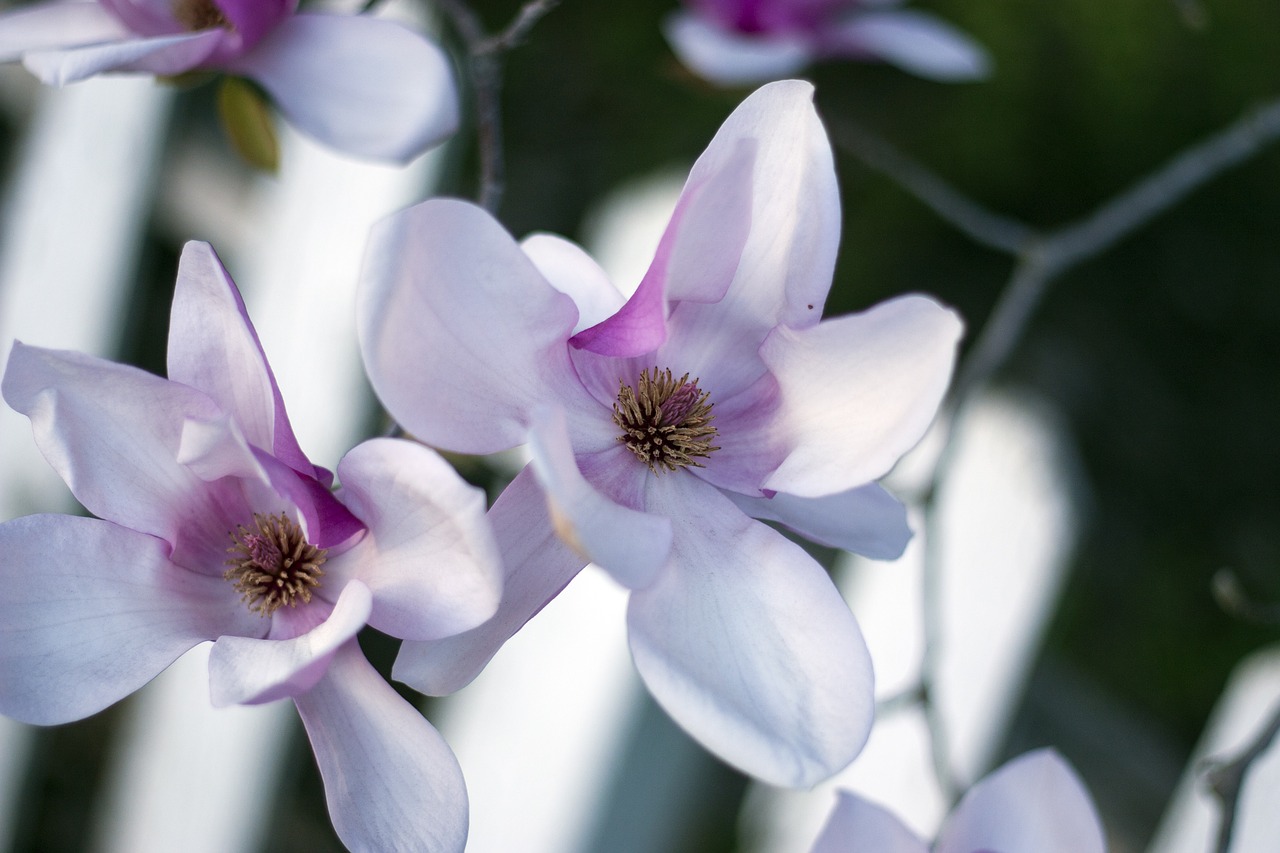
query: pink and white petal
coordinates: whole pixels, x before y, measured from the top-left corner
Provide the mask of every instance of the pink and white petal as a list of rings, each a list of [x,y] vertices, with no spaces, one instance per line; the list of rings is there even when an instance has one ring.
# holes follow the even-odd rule
[[[379,676],[353,641],[338,650],[325,677],[310,691],[294,698],[320,768],[332,824],[346,848],[358,851],[421,851],[425,853],[461,853],[468,831],[468,800],[460,766],[446,742],[427,720]]]
[[[723,760],[772,785],[807,788],[843,769],[859,753],[869,733],[874,709],[871,661],[854,617],[822,568],[798,546],[770,528],[747,517],[714,488],[692,478],[652,478],[648,508],[676,520],[671,564],[651,587],[631,593],[628,616],[630,646],[637,669],[656,700],[691,735]]]
[[[140,688],[189,648],[223,634],[260,634],[266,630],[247,614],[232,586],[220,578],[187,572],[167,561],[168,545],[157,538],[98,519],[38,514],[0,524],[0,672],[0,713],[29,723],[58,724],[91,715]]]
[[[722,301],[708,305],[683,302],[674,308],[668,320],[669,340],[660,353],[666,365],[698,376],[724,398],[753,383],[764,370],[757,355],[758,346],[777,324],[803,329],[818,323],[831,282],[841,226],[840,205],[830,145],[812,104],[812,85],[801,81],[784,81],[764,86],[745,100],[729,117],[690,174],[691,184],[735,156],[743,139],[756,144],[752,191],[751,229],[731,286]]]
[[[708,81],[724,86],[736,86],[753,84],[790,77],[802,70],[814,57],[807,39],[799,36],[749,36],[725,29],[701,17],[685,12],[674,12],[666,18],[663,25],[664,34],[676,55],[684,65]]]
[[[599,407],[582,388],[569,361],[566,342],[578,317],[571,299],[550,286],[502,226],[477,206],[455,200],[433,199],[393,215],[374,227],[366,253],[357,308],[357,322],[366,369],[381,401],[406,430],[427,443],[463,453],[492,453],[524,442],[529,412],[539,403],[557,401],[570,408]]]
[[[298,14],[285,19],[250,51],[225,63],[226,70],[251,78],[268,91],[290,124],[327,146],[358,157],[406,163],[457,130],[459,105],[450,64],[444,52],[421,36],[394,22],[360,15]]]
[[[583,477],[574,458],[563,411],[548,407],[535,409],[529,436],[531,464],[546,494],[549,516],[560,538],[586,559],[598,564],[620,583],[633,590],[650,585],[667,560],[672,545],[671,520],[621,505],[598,491]],[[622,459],[634,473],[632,478],[638,485],[646,477],[647,469],[635,459]]]
[[[894,560],[901,556],[913,534],[908,524],[905,507],[878,484],[873,483],[836,494],[817,498],[803,498],[779,492],[772,497],[751,498],[731,492],[725,493],[743,512],[754,518],[775,521],[815,542],[832,547],[854,552],[873,559]]]
[[[148,36],[177,33],[182,31],[183,27],[174,16],[174,0],[98,0],[102,6],[112,13],[133,32]]]
[[[246,46],[253,46],[276,25],[291,14],[297,5],[297,0],[213,0],[231,24],[235,32],[241,35]]]
[[[346,584],[331,610],[318,625],[310,626],[330,605],[316,598],[293,609],[282,608],[270,617],[273,637],[284,633],[284,639],[255,639],[237,636],[223,636],[214,643],[209,659],[211,700],[218,707],[234,704],[257,704],[300,695],[313,687],[323,676],[336,650],[353,638],[366,623],[372,606],[372,595],[368,588],[357,580]],[[276,624],[282,621],[290,626],[280,632]],[[300,627],[311,627],[303,633],[291,636]]]
[[[336,497],[325,484],[296,471],[265,452],[255,448],[254,453],[258,462],[267,473],[273,493],[265,499],[271,503],[282,499],[297,510],[307,541],[319,548],[327,549],[344,548],[351,545],[364,533],[365,527]]]
[[[530,465],[525,467],[497,499],[488,513],[504,564],[503,596],[497,612],[486,623],[459,635],[434,641],[403,643],[392,672],[392,677],[427,695],[447,695],[471,683],[499,648],[566,586],[587,562],[558,538],[548,515],[545,497]]]
[[[1106,846],[1103,829],[1088,792],[1072,768],[1052,749],[1040,749],[1015,758],[974,785],[947,819],[934,847],[935,853],[969,853],[976,850],[1007,851],[1034,851],[1038,853],[1105,853]]]
[[[60,50],[39,50],[26,53],[23,58],[24,66],[46,84],[61,86],[105,72],[140,72],[164,76],[176,75],[200,66],[216,52],[228,34],[222,29],[105,43]]]
[[[729,156],[690,176],[658,245],[654,259],[635,292],[621,309],[605,320],[576,334],[570,342],[575,347],[619,359],[652,353],[666,341],[668,306],[673,301],[714,302],[722,299],[737,269],[751,222],[752,174],[756,145],[753,139],[738,139]]]
[[[823,34],[822,49],[827,55],[873,56],[920,77],[943,82],[963,82],[979,80],[988,77],[992,68],[989,55],[976,41],[953,26],[932,15],[912,10],[866,12],[855,15]]]
[[[779,383],[782,396],[777,427],[793,449],[765,484],[767,488],[804,497],[817,497],[844,491],[882,477],[923,436],[947,390],[963,325],[956,313],[925,296],[910,295],[880,303],[867,311],[830,320],[808,330],[776,329],[761,348],[761,354]]]
[[[46,3],[11,11],[0,16],[0,62],[14,62],[27,52],[100,43],[132,38],[132,33],[96,1]]]
[[[578,320],[573,330],[575,333],[601,322],[616,313],[627,301],[610,280],[603,268],[578,245],[557,235],[546,233],[536,233],[528,236],[519,244],[521,248],[552,287],[571,298],[578,310]]]
[[[859,850],[868,853],[929,853],[929,846],[904,825],[900,820],[885,809],[850,792],[839,791],[837,803],[810,853],[854,853]]]
[[[713,405],[714,423],[718,431],[712,443],[720,447],[703,461],[705,468],[691,469],[694,475],[720,488],[750,496],[760,496],[765,479],[784,461],[789,448],[773,428],[780,400],[777,381],[766,372],[753,384],[727,399],[719,397],[716,390],[699,382],[699,387],[711,395],[709,399]]]
[[[331,558],[325,569],[331,578],[358,578],[372,590],[373,602],[369,623],[387,634],[404,639],[432,640],[457,634],[480,625],[495,613],[501,596],[502,565],[486,512],[484,492],[466,483],[442,457],[422,445],[402,440],[376,439],[359,444],[340,462],[341,501],[369,528],[366,536],[350,550]]]
[[[301,473],[316,477],[316,469],[303,454],[294,435],[276,381],[238,289],[209,244],[192,240],[183,247],[171,310],[167,365],[169,379],[203,390],[235,418],[249,443],[272,454]]]
[[[95,515],[176,544],[181,537],[219,552],[225,551],[228,518],[220,502],[220,493],[178,461],[185,421],[216,422],[223,414],[209,397],[185,385],[165,380],[137,369],[73,352],[49,350],[16,342],[12,350],[2,384],[4,399],[17,411],[30,417],[37,445],[80,502]]]

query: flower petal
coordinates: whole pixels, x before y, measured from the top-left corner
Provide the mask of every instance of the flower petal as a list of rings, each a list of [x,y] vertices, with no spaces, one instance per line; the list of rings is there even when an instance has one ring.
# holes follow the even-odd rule
[[[750,36],[730,31],[702,18],[686,12],[676,12],[665,18],[663,31],[672,49],[683,64],[708,81],[724,86],[746,85],[793,76],[811,61],[813,53],[806,38],[786,35]]]
[[[129,38],[132,33],[97,2],[65,2],[44,4],[12,11],[0,16],[0,62],[14,62],[26,52],[99,43]]]
[[[755,146],[749,234],[731,285],[723,299],[713,304],[679,303],[668,319],[669,340],[661,352],[662,361],[672,369],[698,376],[723,399],[755,381],[764,370],[756,351],[770,330],[780,323],[799,329],[817,324],[831,281],[841,225],[839,198],[829,141],[812,105],[812,85],[801,81],[784,81],[762,87],[744,101],[726,121],[691,173],[691,185],[737,155],[743,140]]]
[[[183,246],[171,310],[167,366],[169,378],[205,392],[236,420],[249,443],[267,451],[301,473],[316,477],[318,472],[301,451],[291,427],[279,389],[239,291],[209,244],[193,241]]]
[[[297,5],[297,0],[213,0],[230,22],[235,31],[241,35],[246,46],[253,46],[269,31],[290,14]]]
[[[333,826],[346,848],[359,851],[422,851],[426,853],[457,853],[462,850],[467,836],[468,804],[464,780],[458,762],[441,735],[382,679],[364,657],[354,641],[339,649],[325,677],[310,691],[294,698],[318,762]]]
[[[144,72],[162,76],[176,75],[198,67],[215,53],[225,40],[227,33],[221,29],[104,43],[61,50],[39,50],[26,53],[22,63],[45,84],[61,86],[105,72]]]
[[[331,559],[326,568],[333,577],[340,572],[363,581],[374,594],[369,624],[395,637],[418,640],[440,639],[476,627],[494,614],[500,600],[502,568],[498,548],[485,515],[486,503],[484,492],[467,484],[442,457],[422,445],[394,439],[376,439],[359,444],[340,462],[341,500],[368,528],[368,534],[352,549]]]
[[[354,637],[367,621],[373,603],[370,591],[362,582],[353,581],[346,584],[333,607],[322,622],[304,633],[284,639],[258,639],[236,636],[223,636],[214,643],[209,659],[211,698],[214,705],[220,707],[232,704],[259,704],[290,696],[295,697],[312,688],[323,676],[336,650]],[[311,602],[298,605],[297,613],[283,608],[271,617],[274,634],[278,621],[295,622],[314,619],[328,604],[314,597]]]
[[[191,647],[224,634],[264,631],[239,603],[232,586],[220,578],[185,571],[167,561],[168,546],[159,539],[98,519],[38,514],[0,524],[0,672],[0,713],[29,723],[56,724],[82,718],[100,710],[138,689]]]
[[[692,736],[724,760],[770,784],[807,788],[841,770],[859,753],[869,733],[874,707],[871,662],[854,617],[822,568],[800,548],[772,529],[745,516],[715,489],[694,478],[652,478],[648,510],[664,513],[676,522],[672,562],[652,586],[632,593],[628,613],[630,646],[639,673],[659,703]]]
[[[858,14],[824,34],[823,52],[836,55],[873,56],[918,76],[944,82],[964,82],[982,79],[990,75],[991,62],[987,52],[969,36],[933,15],[911,10],[884,12],[867,12]]]
[[[866,851],[870,853],[929,853],[928,845],[913,833],[897,818],[882,807],[849,792],[839,791],[836,805],[810,853],[849,853],[853,851]]]
[[[183,28],[173,15],[174,5],[173,0],[98,0],[103,7],[109,10],[133,32],[150,36],[181,32]]]
[[[575,462],[563,410],[540,406],[535,410],[529,435],[533,469],[546,492],[549,514],[559,536],[585,558],[598,564],[623,585],[633,589],[642,588],[651,583],[668,558],[672,539],[671,521],[621,505],[597,491],[583,476]],[[643,465],[633,464],[638,481],[647,473]],[[624,463],[639,463],[634,459],[623,459]]]
[[[221,553],[226,547],[226,532],[242,520],[234,507],[220,505],[215,489],[178,461],[186,420],[216,423],[222,415],[215,403],[201,392],[132,368],[78,353],[43,349],[18,343],[14,345],[3,380],[3,397],[13,408],[31,419],[35,440],[48,461],[87,510],[100,517],[176,544],[181,540],[192,544],[184,553]],[[182,565],[197,568],[178,555]]]
[[[1015,758],[980,781],[968,791],[946,822],[935,845],[935,853],[969,853],[976,850],[1011,851],[1035,851],[1039,853],[1105,853],[1106,847],[1102,827],[1087,790],[1070,766],[1054,750],[1042,749]]]
[[[750,226],[752,175],[756,145],[754,139],[742,138],[732,143],[724,156],[704,157],[707,165],[693,169],[657,248],[655,258],[634,294],[621,309],[603,321],[576,334],[570,341],[576,347],[612,357],[632,357],[655,351],[667,338],[666,320],[670,301],[716,302],[723,297],[733,279]]]
[[[905,507],[878,484],[873,483],[840,493],[818,498],[802,498],[779,492],[771,498],[750,498],[730,492],[725,493],[741,510],[751,517],[778,522],[811,540],[827,546],[854,552],[874,559],[893,560],[901,556],[912,536],[907,520]]]
[[[565,343],[578,317],[571,300],[551,287],[503,228],[480,208],[458,200],[431,200],[393,215],[374,227],[366,253],[357,316],[362,351],[371,382],[388,411],[413,435],[430,444],[465,453],[491,453],[524,442],[529,411],[543,401],[599,407],[581,388],[569,360]]]
[[[806,330],[775,329],[760,351],[779,384],[782,396],[779,427],[793,449],[765,484],[768,488],[808,498],[845,491],[883,476],[923,436],[945,393],[954,363],[956,344],[964,327],[956,314],[926,296],[910,295],[884,302],[860,314],[842,316]]]
[[[492,619],[466,633],[436,641],[403,643],[392,672],[392,677],[428,695],[447,695],[469,684],[499,648],[566,586],[587,562],[558,538],[549,519],[545,498],[531,467],[524,468],[498,498],[488,513],[505,567],[502,602]]]
[[[267,90],[291,124],[324,144],[359,157],[406,162],[455,132],[458,121],[457,95],[449,61],[442,51],[419,35],[394,22],[359,15],[298,14],[285,19],[249,52],[226,63],[227,70],[251,78]]]
[[[519,245],[551,286],[571,298],[580,313],[574,333],[600,322],[616,313],[624,304],[626,300],[596,261],[575,243],[553,234],[537,233],[527,236]]]

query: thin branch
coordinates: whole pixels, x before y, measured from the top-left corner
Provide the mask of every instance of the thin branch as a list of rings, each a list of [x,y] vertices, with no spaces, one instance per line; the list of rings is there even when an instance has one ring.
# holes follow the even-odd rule
[[[505,187],[505,168],[500,97],[501,93],[501,60],[504,53],[519,43],[537,21],[558,4],[559,0],[530,0],[524,4],[510,24],[495,37],[487,34],[479,17],[464,0],[437,0],[438,4],[451,21],[467,49],[467,63],[475,105],[477,144],[480,161],[480,176],[477,194],[478,203],[492,214],[497,212]]]
[[[1241,754],[1231,761],[1216,762],[1208,769],[1205,779],[1209,788],[1219,800],[1222,808],[1221,819],[1213,853],[1228,853],[1230,848],[1238,815],[1239,801],[1247,774],[1254,762],[1268,751],[1280,732],[1280,703],[1277,703],[1270,719],[1253,742]]]
[[[870,167],[884,174],[909,191],[944,220],[978,243],[1010,254],[1017,254],[1036,237],[1034,230],[1022,222],[994,213],[971,200],[937,175],[903,153],[885,140],[848,120],[828,121],[836,143]]]

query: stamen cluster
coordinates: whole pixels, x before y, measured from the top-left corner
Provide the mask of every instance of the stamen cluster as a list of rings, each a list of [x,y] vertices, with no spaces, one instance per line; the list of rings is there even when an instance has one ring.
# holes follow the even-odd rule
[[[285,514],[263,515],[254,513],[254,531],[242,525],[229,534],[235,544],[227,550],[232,556],[225,561],[229,567],[223,577],[232,581],[251,611],[268,616],[284,605],[294,607],[300,599],[304,604],[310,602],[313,588],[318,587],[327,552],[308,543],[300,528]]]
[[[697,378],[690,382],[688,373],[675,380],[670,369],[660,370],[655,366],[651,375],[647,368],[641,374],[634,388],[621,381],[617,401],[613,407],[613,420],[624,432],[618,438],[653,471],[674,471],[687,466],[705,467],[695,459],[707,457],[720,447],[709,444],[718,431],[710,423],[714,418],[708,392],[700,391]]]
[[[174,18],[186,29],[193,32],[212,27],[223,27],[230,28],[230,22],[222,11],[210,0],[175,0],[173,7]]]

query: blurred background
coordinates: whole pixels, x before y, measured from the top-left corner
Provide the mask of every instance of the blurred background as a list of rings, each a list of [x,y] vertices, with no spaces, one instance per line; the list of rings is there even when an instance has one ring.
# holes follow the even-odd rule
[[[955,772],[966,785],[1011,755],[1054,745],[1082,775],[1108,828],[1112,851],[1208,851],[1217,820],[1196,762],[1244,748],[1280,704],[1280,381],[1280,145],[1218,176],[1117,245],[1056,278],[1009,360],[954,421],[954,457],[935,497],[929,549],[922,535],[898,564],[869,564],[818,548],[865,628],[886,700],[919,682],[921,564],[928,550],[939,576],[938,686]],[[281,128],[282,169],[264,176],[235,158],[216,123],[212,85],[174,88],[145,79],[100,79],[52,91],[14,65],[0,68],[0,335],[36,344],[81,349],[162,372],[169,303],[181,243],[209,239],[245,293],[306,451],[322,465],[387,425],[362,378],[350,316],[364,233],[376,219],[433,193],[475,197],[477,161],[471,129],[404,169],[347,161]],[[981,332],[1014,267],[1014,258],[974,243],[852,152],[850,127],[882,138],[983,206],[1046,232],[1080,219],[1184,149],[1280,94],[1280,4],[1233,0],[1152,0],[1146,3],[916,0],[984,44],[995,64],[989,80],[959,86],[924,81],[883,64],[823,63],[806,72],[834,141],[846,223],[827,315],[859,310],[902,291],[928,291],[963,313],[970,343]],[[806,851],[833,801],[829,790],[786,794],[757,787],[692,744],[646,696],[627,661],[620,590],[589,569],[460,695],[424,706],[457,750],[472,791],[472,851]],[[289,706],[210,711],[198,651],[138,695],[78,724],[39,730],[0,720],[0,851],[339,851],[303,731]],[[551,230],[585,242],[624,287],[637,283],[688,167],[748,89],[716,89],[679,65],[660,32],[675,0],[562,1],[504,58],[502,104],[507,183],[498,216],[515,235]],[[840,781],[900,810],[918,832],[931,834],[944,813],[918,711],[909,701],[886,706],[867,752]],[[27,421],[6,410],[0,420],[0,505],[5,517],[69,509],[67,493],[34,450]],[[1280,852],[1280,827],[1265,805],[1280,799],[1280,748],[1255,767],[1250,813],[1232,851]],[[458,34],[423,0],[387,0],[378,11],[433,32],[460,56]],[[919,502],[942,436],[905,461],[888,484]],[[465,475],[496,493],[521,463],[520,459],[456,461]],[[486,27],[497,32],[520,10],[520,0],[473,0]],[[361,641],[386,673],[395,643],[372,633]],[[1261,615],[1225,606],[1214,578]]]

